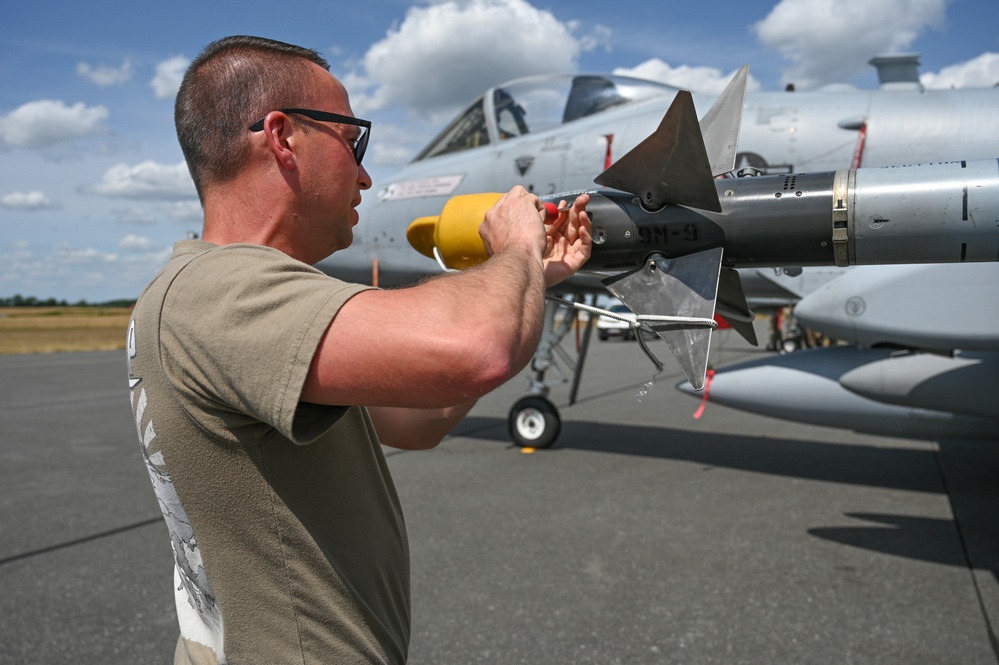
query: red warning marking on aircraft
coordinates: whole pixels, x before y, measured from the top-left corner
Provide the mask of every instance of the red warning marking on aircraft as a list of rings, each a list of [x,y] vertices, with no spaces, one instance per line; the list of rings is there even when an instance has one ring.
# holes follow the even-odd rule
[[[708,369],[706,373],[706,379],[704,391],[701,403],[697,411],[693,415],[693,419],[700,419],[705,410],[709,395],[710,387],[712,379],[715,373],[714,369]]]

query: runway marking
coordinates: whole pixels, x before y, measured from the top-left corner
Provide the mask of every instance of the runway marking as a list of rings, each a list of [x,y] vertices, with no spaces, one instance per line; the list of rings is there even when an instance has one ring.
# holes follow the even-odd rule
[[[99,394],[78,398],[68,398],[45,402],[22,403],[0,405],[0,412],[27,410],[45,408],[44,409],[93,403],[101,403],[111,401],[117,402],[127,398],[127,393],[120,391],[116,391],[112,393]]]
[[[156,517],[133,524],[69,541],[0,559],[0,566],[24,559],[51,552],[106,537],[115,535],[154,524],[163,522],[161,515]]]
[[[124,350],[106,350],[104,351],[86,351],[58,352],[38,354],[13,354],[2,356],[2,365],[18,369],[31,369],[105,364],[109,362],[109,356],[116,358],[110,361],[116,363],[118,354],[122,354]],[[75,357],[77,353],[81,356],[88,354],[94,354],[93,356],[81,357]]]

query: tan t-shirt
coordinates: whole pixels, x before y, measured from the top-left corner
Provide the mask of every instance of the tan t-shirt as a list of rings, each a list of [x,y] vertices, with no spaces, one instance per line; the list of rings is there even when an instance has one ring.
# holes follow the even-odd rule
[[[177,663],[400,663],[406,660],[410,623],[408,542],[399,501],[367,410],[306,404],[298,400],[315,349],[333,317],[348,299],[367,287],[340,282],[272,248],[253,245],[218,246],[198,240],[176,243],[173,258],[140,296],[131,321],[128,346],[131,399],[143,455],[170,534],[175,560],[176,603],[181,632],[176,658]]]

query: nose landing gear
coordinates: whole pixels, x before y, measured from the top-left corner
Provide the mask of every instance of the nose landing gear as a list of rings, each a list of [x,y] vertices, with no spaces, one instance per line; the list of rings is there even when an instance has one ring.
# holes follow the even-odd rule
[[[508,421],[509,434],[516,445],[521,447],[542,448],[549,448],[559,435],[561,424],[560,414],[554,404],[545,397],[534,395],[529,395],[517,401],[510,410]]]

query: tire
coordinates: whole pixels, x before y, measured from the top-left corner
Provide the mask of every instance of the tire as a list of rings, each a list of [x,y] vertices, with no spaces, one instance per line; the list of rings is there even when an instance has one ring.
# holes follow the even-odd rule
[[[556,407],[546,398],[539,396],[527,396],[517,401],[510,410],[508,421],[508,427],[511,438],[518,447],[547,448],[551,446],[559,435],[561,424],[560,416]]]
[[[800,340],[797,338],[789,338],[784,340],[781,344],[780,353],[785,354],[792,353],[800,349]]]

